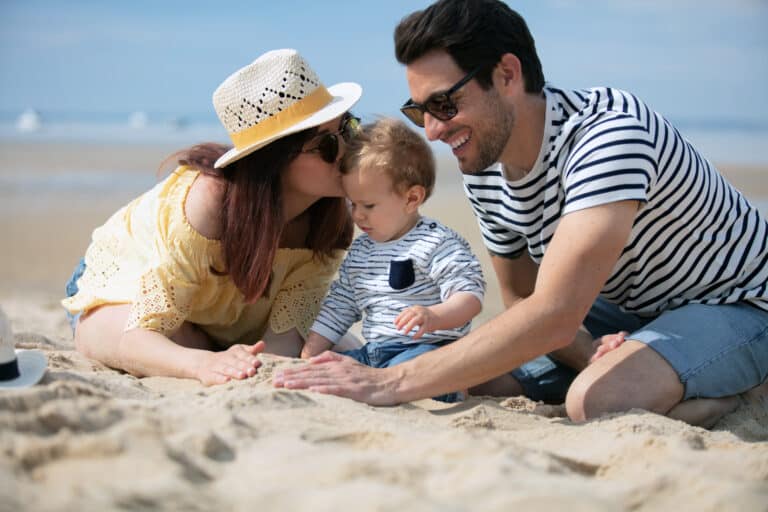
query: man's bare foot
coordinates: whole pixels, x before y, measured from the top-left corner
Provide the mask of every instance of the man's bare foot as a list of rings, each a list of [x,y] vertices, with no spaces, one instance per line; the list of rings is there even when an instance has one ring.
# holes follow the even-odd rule
[[[768,380],[759,385],[743,393],[742,397],[749,402],[755,403],[768,406]]]
[[[709,429],[713,427],[722,417],[732,412],[740,405],[741,401],[738,396],[729,396],[731,397],[715,398],[690,399],[680,403],[671,409],[667,414],[668,417],[686,422],[692,425]]]

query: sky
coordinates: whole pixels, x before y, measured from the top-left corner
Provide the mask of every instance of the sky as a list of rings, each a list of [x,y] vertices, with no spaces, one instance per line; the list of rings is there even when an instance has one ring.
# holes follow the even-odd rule
[[[394,58],[392,32],[398,21],[412,11],[426,7],[430,1],[305,0],[204,2],[168,0],[95,1],[85,0],[0,0],[0,113],[9,118],[30,107],[53,115],[119,114],[138,110],[172,116],[215,119],[210,94],[226,76],[270,49],[293,47],[305,56],[327,86],[340,81],[355,81],[363,85],[364,95],[355,112],[364,115],[397,115],[399,105],[409,96],[403,68]],[[768,0],[520,0],[507,3],[525,17],[534,36],[547,80],[560,87],[616,86],[633,92],[672,120],[700,123],[727,123],[768,128]]]

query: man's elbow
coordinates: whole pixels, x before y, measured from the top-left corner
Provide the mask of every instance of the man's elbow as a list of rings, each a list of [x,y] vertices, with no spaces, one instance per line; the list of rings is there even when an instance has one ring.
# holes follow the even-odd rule
[[[547,333],[546,337],[549,341],[549,351],[556,351],[568,347],[574,340],[582,323],[584,316],[580,311],[576,311],[570,308],[553,308],[546,317],[549,320],[545,320],[548,327],[544,329]]]

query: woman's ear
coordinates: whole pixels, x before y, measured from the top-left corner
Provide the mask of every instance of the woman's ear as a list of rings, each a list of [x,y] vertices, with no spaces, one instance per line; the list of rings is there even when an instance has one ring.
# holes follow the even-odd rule
[[[406,201],[406,210],[410,213],[415,212],[421,205],[425,201],[426,195],[426,191],[424,187],[420,185],[413,185],[407,189],[405,193]]]

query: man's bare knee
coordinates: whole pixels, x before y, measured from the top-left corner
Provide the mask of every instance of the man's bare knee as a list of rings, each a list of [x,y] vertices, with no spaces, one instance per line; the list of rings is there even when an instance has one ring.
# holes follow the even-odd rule
[[[625,410],[629,408],[623,397],[618,396],[606,386],[600,384],[599,380],[583,372],[574,381],[570,387],[565,400],[566,411],[570,419],[575,422],[581,422],[593,419],[607,413]]]
[[[585,398],[588,391],[589,383],[585,382],[586,379],[580,379],[578,376],[571,385],[566,395],[565,404],[567,414],[570,419],[575,422],[582,422],[587,420],[588,418],[585,408]]]

